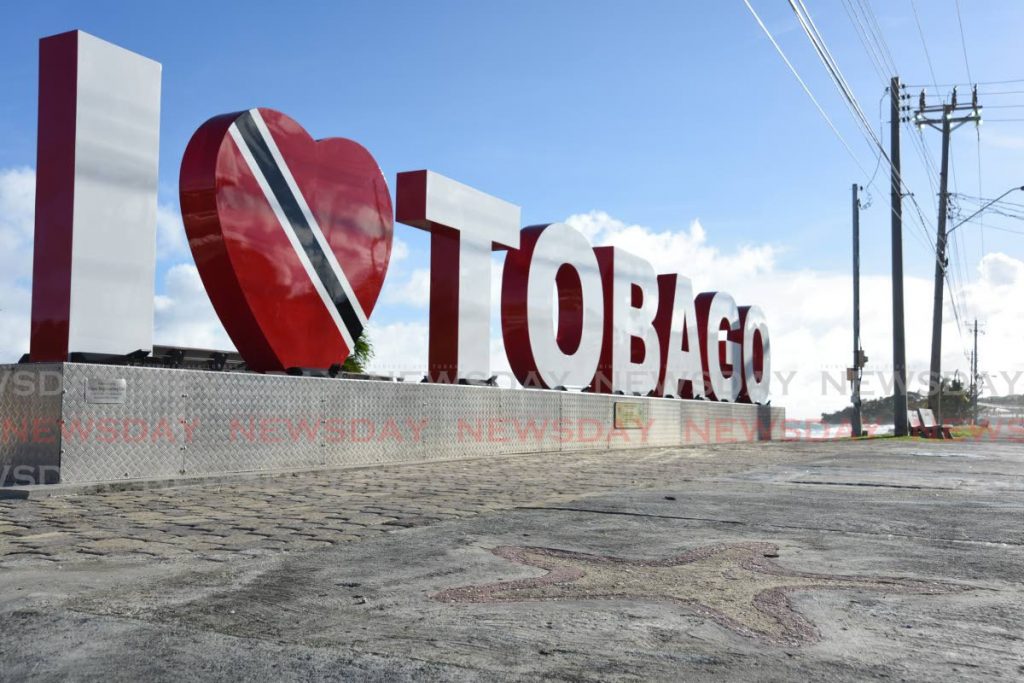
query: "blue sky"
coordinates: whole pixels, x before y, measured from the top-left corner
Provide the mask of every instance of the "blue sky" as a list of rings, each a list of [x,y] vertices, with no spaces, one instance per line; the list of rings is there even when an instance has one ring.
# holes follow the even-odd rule
[[[228,3],[40,2],[8,9],[0,33],[0,169],[34,166],[38,38],[77,27],[161,62],[164,68],[161,143],[161,203],[176,209],[176,181],[181,154],[194,129],[212,115],[255,106],[277,107],[299,121],[316,137],[343,136],[358,140],[375,155],[391,185],[397,172],[427,167],[522,206],[524,224],[561,220],[594,210],[656,233],[685,231],[696,218],[707,232],[707,244],[726,254],[746,246],[771,245],[772,271],[848,273],[851,182],[868,182],[768,42],[741,0],[610,2],[549,2]],[[961,1],[968,61],[975,81],[1024,79],[1019,33],[1024,23],[1024,4],[1013,0]],[[956,132],[953,150],[958,190],[978,195],[978,150],[986,196],[1023,183],[1024,122],[990,122],[982,126],[980,148],[973,128]],[[859,134],[785,1],[754,0],[754,5],[870,173],[877,156]],[[807,4],[872,124],[877,128],[883,86],[842,3],[808,0]],[[954,0],[916,0],[937,82],[968,81]],[[871,2],[901,75],[908,83],[931,83],[932,77],[909,0]],[[883,166],[863,221],[864,273],[882,278],[888,275],[888,183]],[[909,138],[903,152],[908,180],[933,226],[935,198]],[[411,253],[390,277],[397,280],[426,265],[428,241],[404,226],[397,232]],[[981,235],[967,225],[957,246],[965,281],[980,277]],[[907,275],[930,278],[933,262],[916,228],[907,225]],[[983,250],[1022,258],[1024,236],[986,230]],[[415,314],[397,303],[380,310],[380,323],[405,321]],[[157,288],[165,293],[167,270],[188,256],[161,257]],[[1024,104],[1024,94],[983,96],[983,104]],[[1024,107],[991,111],[987,118],[1024,118]],[[923,139],[938,160],[938,134],[930,131]],[[983,87],[991,92],[1024,90],[1023,83]]]

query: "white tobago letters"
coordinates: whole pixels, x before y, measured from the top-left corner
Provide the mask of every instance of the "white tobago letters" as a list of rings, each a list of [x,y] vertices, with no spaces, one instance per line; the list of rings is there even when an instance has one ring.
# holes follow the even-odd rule
[[[700,332],[706,395],[713,400],[733,402],[739,397],[742,385],[741,343],[737,341],[737,335],[741,332],[738,309],[732,296],[723,292],[709,292],[698,295],[696,302],[697,315]]]
[[[655,390],[659,376],[661,351],[659,338],[653,324],[658,310],[658,286],[655,271],[649,262],[625,250],[615,247],[601,247],[596,250],[600,257],[605,254],[612,260],[610,299],[605,305],[606,316],[610,310],[612,322],[610,340],[610,372],[612,393],[646,396]]]
[[[743,386],[740,398],[752,403],[763,404],[768,401],[769,391],[769,378],[771,373],[770,344],[766,319],[758,306],[748,306],[739,309],[743,333]]]
[[[670,306],[666,323],[671,326],[666,330],[660,330],[665,344],[662,395],[684,398],[699,398],[704,396],[704,389],[699,336],[691,282],[688,278],[681,275],[670,274],[659,276],[663,308]]]
[[[396,220],[431,232],[431,256],[429,364],[432,381],[454,382],[460,379],[486,380],[490,374],[491,250],[519,247],[520,208],[514,205],[431,171],[413,171],[398,175]]]

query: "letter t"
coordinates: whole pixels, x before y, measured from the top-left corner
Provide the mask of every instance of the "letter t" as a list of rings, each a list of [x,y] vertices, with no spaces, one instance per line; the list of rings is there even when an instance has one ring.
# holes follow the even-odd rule
[[[430,379],[435,382],[456,383],[460,379],[486,379],[490,376],[491,250],[519,247],[520,208],[431,171],[421,170],[398,173],[396,221],[431,232],[431,262],[428,366]]]

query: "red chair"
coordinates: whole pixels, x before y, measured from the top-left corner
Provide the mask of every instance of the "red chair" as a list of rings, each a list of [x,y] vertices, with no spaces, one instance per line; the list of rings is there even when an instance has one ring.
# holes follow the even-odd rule
[[[922,425],[920,417],[916,410],[908,410],[907,412],[909,429],[909,434],[912,436],[922,436]]]
[[[935,419],[933,411],[926,408],[922,408],[917,411],[920,417],[921,429],[922,436],[929,438],[946,439],[952,439],[951,428],[947,425],[939,425]]]

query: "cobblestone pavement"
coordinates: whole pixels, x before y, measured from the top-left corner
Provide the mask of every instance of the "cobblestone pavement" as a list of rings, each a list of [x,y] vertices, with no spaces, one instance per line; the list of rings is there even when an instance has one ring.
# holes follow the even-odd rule
[[[796,680],[1019,681],[1024,673],[1024,589],[1019,568],[1024,564],[1024,445],[1018,442],[879,439],[518,456],[308,473],[151,490],[96,493],[0,502],[0,680],[639,680]]]
[[[787,463],[821,454],[814,444],[756,445],[662,450],[544,454],[309,473],[223,484],[62,496],[24,500],[0,500],[0,566],[66,562],[104,558],[167,558],[191,555],[205,559],[227,561],[239,554],[248,556],[309,549],[348,542],[400,529],[522,506],[548,504],[621,489],[661,487],[711,474],[722,475],[785,459]]]

